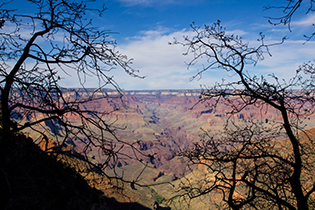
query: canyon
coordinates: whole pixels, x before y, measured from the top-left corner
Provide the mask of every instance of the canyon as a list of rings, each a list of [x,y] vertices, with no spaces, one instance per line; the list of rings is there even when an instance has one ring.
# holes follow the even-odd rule
[[[173,181],[186,175],[192,171],[188,170],[184,161],[174,156],[174,152],[184,149],[190,146],[195,142],[200,140],[201,136],[204,132],[215,133],[219,134],[223,131],[226,121],[230,116],[226,114],[228,107],[224,104],[220,104],[215,111],[210,109],[211,101],[200,102],[200,97],[201,90],[157,90],[129,91],[119,92],[116,90],[107,89],[96,93],[94,89],[65,89],[63,92],[65,98],[70,97],[75,97],[84,98],[91,93],[102,96],[107,95],[99,100],[95,100],[84,104],[85,108],[95,110],[105,111],[108,113],[104,117],[115,133],[115,135],[119,140],[136,145],[136,149],[147,155],[154,155],[154,160],[144,156],[143,160],[151,164],[153,168],[158,170],[151,179],[154,183],[158,180],[169,181]],[[249,106],[240,113],[235,116],[233,120],[236,124],[248,119],[262,119],[270,122],[278,120],[279,116],[273,109],[259,110],[254,106]],[[116,166],[132,168],[131,165],[136,164],[134,167],[142,167],[134,160],[130,160],[127,158],[121,158],[118,162]],[[101,162],[105,161],[105,157],[97,151],[92,150],[87,154],[97,162]],[[308,128],[315,127],[313,115],[308,121]],[[126,149],[122,151],[128,155],[132,155],[133,151]],[[75,142],[76,149],[80,150],[81,142]],[[73,116],[69,116],[73,121],[78,120]],[[146,184],[150,183],[147,179]]]
[[[208,101],[200,102],[200,96],[201,90],[159,90],[129,91],[119,92],[115,90],[106,89],[99,93],[92,89],[65,89],[63,92],[65,98],[85,98],[92,93],[95,95],[100,94],[100,99],[91,101],[83,105],[85,109],[96,110],[107,113],[104,118],[114,132],[116,138],[121,141],[134,145],[136,149],[144,155],[137,160],[127,158],[133,155],[134,150],[124,148],[120,151],[128,156],[120,158],[114,167],[110,167],[106,170],[106,174],[111,177],[118,176],[129,182],[136,181],[139,185],[152,186],[151,190],[153,190],[167,199],[172,197],[173,185],[179,185],[182,179],[193,180],[198,180],[198,177],[204,176],[204,169],[198,166],[193,168],[188,167],[187,162],[184,160],[175,156],[174,153],[191,146],[200,140],[205,132],[212,133],[216,133],[218,138],[223,131],[227,119],[232,119],[235,124],[240,124],[252,119],[257,119],[265,122],[264,126],[279,120],[279,114],[270,108],[262,110],[252,106],[247,107],[232,118],[227,114],[228,108],[225,104],[219,104],[215,110],[211,110],[211,105],[214,101]],[[137,202],[147,207],[151,207],[154,200],[152,197],[148,200],[146,195],[151,194],[149,189],[136,187],[137,196],[135,196],[134,186],[124,185],[124,193],[129,197],[134,197],[133,202]],[[87,156],[97,164],[106,161],[106,157],[97,150],[93,150],[87,151]],[[115,197],[118,201],[122,196],[114,193],[108,193],[108,185],[96,184],[94,187],[101,190],[109,197]],[[306,128],[310,128],[315,127],[315,117],[313,115],[308,118]],[[74,150],[81,151],[85,145],[82,142],[78,141],[72,144]],[[59,125],[45,124],[54,132],[58,135]],[[80,123],[78,116],[67,116],[74,122]],[[213,194],[210,200],[209,195],[204,199],[213,201]],[[104,180],[99,183],[108,183],[104,178],[99,178]],[[195,206],[202,206],[196,201]],[[159,185],[162,183],[168,183],[165,185]],[[209,205],[206,201],[205,205]]]
[[[190,172],[186,167],[186,163],[174,156],[175,152],[190,146],[195,142],[200,140],[201,136],[204,132],[221,133],[226,121],[229,117],[226,113],[228,109],[227,105],[222,104],[214,111],[209,108],[214,101],[199,102],[201,90],[157,90],[129,91],[119,92],[115,90],[107,89],[100,94],[106,94],[106,98],[90,102],[84,105],[88,108],[102,111],[106,110],[108,113],[105,117],[107,121],[115,130],[115,134],[117,138],[123,141],[131,143],[138,143],[137,148],[145,154],[154,154],[154,160],[151,162],[147,157],[145,160],[152,163],[154,168],[160,170],[159,174],[168,177],[173,180],[184,176]],[[265,110],[259,110],[254,106],[249,106],[240,113],[232,120],[236,123],[241,123],[247,119],[266,119],[270,122],[275,121],[279,118],[278,114],[270,108]],[[64,91],[65,97],[73,97],[77,95],[84,97],[95,89],[80,90],[82,89],[68,89]],[[119,167],[131,165],[137,162],[126,159],[121,159],[118,164]],[[96,152],[91,151],[89,155],[100,162],[104,161],[104,157]],[[312,116],[308,123],[308,127],[314,127],[314,121]],[[125,149],[124,153],[132,153],[133,151]],[[152,180],[157,180],[157,177],[153,177]]]

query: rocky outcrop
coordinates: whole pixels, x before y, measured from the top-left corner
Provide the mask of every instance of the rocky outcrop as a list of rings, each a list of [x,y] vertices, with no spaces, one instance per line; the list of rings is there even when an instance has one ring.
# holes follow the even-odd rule
[[[34,144],[33,140],[20,134],[12,136],[6,149],[10,152],[6,156],[5,161],[1,163],[1,177],[0,181],[1,193],[0,191],[1,198],[0,209],[4,209],[8,210],[15,209],[51,209],[84,210],[88,209],[103,210],[116,210],[131,209],[136,210],[140,209],[145,210],[150,210],[154,203],[154,199],[148,200],[152,202],[145,207],[136,201],[143,196],[139,194],[133,194],[133,199],[129,200],[117,200],[116,198],[122,197],[114,188],[105,177],[92,177],[90,172],[90,177],[83,178],[77,171],[65,164],[57,161],[55,157],[47,155],[38,146]],[[98,183],[97,187],[91,184],[93,178],[93,181]],[[53,143],[50,140],[47,144],[53,147]],[[112,192],[110,197],[104,192]],[[0,129],[0,136],[3,136]]]
[[[152,161],[147,157],[142,159],[153,163],[155,167],[163,171],[165,175],[173,174],[177,177],[181,177],[186,173],[185,164],[178,159],[174,157],[173,153],[190,145],[194,142],[199,140],[202,133],[201,129],[205,131],[216,131],[221,132],[226,120],[229,116],[226,114],[227,108],[224,104],[220,104],[214,111],[211,107],[211,101],[204,103],[197,103],[199,99],[200,90],[163,90],[125,91],[123,98],[116,90],[104,90],[103,94],[107,95],[108,98],[93,101],[84,105],[86,109],[105,111],[109,113],[103,117],[109,124],[113,124],[116,136],[121,140],[134,143],[139,142],[137,149],[146,154],[154,155],[154,160]],[[271,122],[275,120],[279,117],[273,109],[263,110],[258,110],[253,106],[246,108],[233,119],[237,124],[252,118],[261,119]],[[83,97],[87,94],[79,89],[75,89],[79,96],[75,95],[74,90],[67,90],[63,93],[68,97]],[[91,151],[90,155],[95,157],[96,161],[101,161],[102,159],[97,151]],[[136,162],[127,159],[125,162],[120,162],[121,166],[129,165]],[[75,122],[79,120],[77,116],[73,115],[68,118]],[[130,154],[134,151],[124,148],[123,152]],[[80,149],[82,145],[78,141],[76,149]],[[310,124],[314,121],[310,120]],[[93,90],[86,90],[93,92]]]

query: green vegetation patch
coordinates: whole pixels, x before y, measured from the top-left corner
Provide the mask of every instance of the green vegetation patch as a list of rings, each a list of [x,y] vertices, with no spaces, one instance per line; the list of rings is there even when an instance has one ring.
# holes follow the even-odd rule
[[[164,201],[166,200],[163,196],[159,195],[153,188],[148,187],[148,188],[153,196],[155,201],[159,204],[160,204]]]

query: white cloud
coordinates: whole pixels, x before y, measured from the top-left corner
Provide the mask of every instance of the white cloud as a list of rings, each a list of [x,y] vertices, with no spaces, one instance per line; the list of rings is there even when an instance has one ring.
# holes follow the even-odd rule
[[[189,79],[193,74],[188,72],[185,62],[188,58],[182,55],[184,48],[178,45],[169,45],[168,43],[173,41],[173,37],[181,38],[184,36],[192,33],[184,30],[166,34],[164,29],[160,31],[151,31],[143,32],[143,36],[134,38],[127,44],[118,46],[118,48],[122,53],[134,58],[134,67],[140,70],[140,74],[146,76],[145,80],[137,81],[135,85],[133,79],[129,79],[129,86],[142,86],[142,88],[154,89],[167,88],[181,88],[188,85],[183,84],[183,80],[187,83],[189,83]],[[122,79],[118,78],[116,79],[120,80]],[[197,86],[193,88],[199,88]]]
[[[157,0],[118,0],[128,5],[133,5],[144,4],[146,5],[151,4]]]
[[[294,26],[301,27],[301,26],[304,27],[308,27],[315,23],[315,14],[311,13],[305,16],[302,17],[305,17],[300,20],[296,21],[292,21],[291,24],[294,28]]]
[[[221,78],[233,79],[226,74],[223,70],[211,70],[205,73],[201,80],[195,80],[189,83],[189,79],[197,73],[196,69],[194,68],[188,70],[185,62],[190,61],[191,57],[181,55],[186,49],[179,45],[169,45],[168,43],[173,41],[173,38],[181,39],[184,35],[191,37],[194,35],[192,31],[183,30],[170,33],[165,27],[158,30],[142,32],[141,36],[129,38],[127,43],[118,46],[118,50],[129,57],[134,59],[133,67],[140,70],[140,75],[146,76],[146,79],[133,78],[128,75],[121,69],[115,69],[110,73],[121,87],[126,90],[147,89],[180,89],[189,88],[198,89],[201,84],[212,85],[216,81],[221,81]],[[280,77],[287,79],[292,76],[299,65],[310,60],[314,59],[314,48],[315,42],[311,41],[303,45],[304,40],[294,41],[287,40],[284,44],[272,47],[270,49],[272,56],[265,55],[265,59],[255,67],[248,66],[247,69],[253,74],[263,74],[274,73]],[[252,36],[244,31],[236,31],[245,35],[244,42],[249,42],[251,46],[257,46],[260,42],[245,39]],[[91,87],[95,86],[95,81],[91,80],[86,84]],[[269,44],[277,41],[268,40]]]
[[[257,75],[268,74],[273,73],[279,78],[287,80],[287,81],[294,76],[296,71],[300,65],[306,62],[311,61],[315,59],[314,54],[314,48],[315,42],[310,41],[310,42],[305,43],[305,40],[293,41],[288,40],[281,45],[273,46],[275,47],[270,47],[271,57],[266,54],[264,60],[258,63],[256,67],[250,68],[249,67],[250,71]]]
[[[178,0],[117,0],[123,3],[127,6],[143,5],[144,6],[152,6],[157,4],[161,5],[176,4],[188,3],[188,1]]]

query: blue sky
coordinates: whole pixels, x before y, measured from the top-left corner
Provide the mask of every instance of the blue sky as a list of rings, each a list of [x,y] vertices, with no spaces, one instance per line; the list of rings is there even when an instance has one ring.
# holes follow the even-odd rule
[[[181,39],[183,35],[194,36],[189,27],[193,21],[198,25],[211,24],[219,20],[226,29],[232,33],[240,35],[253,46],[258,45],[255,41],[259,36],[259,32],[263,32],[269,42],[278,41],[285,35],[289,39],[282,45],[271,48],[272,57],[267,57],[255,67],[248,66],[248,70],[255,74],[262,74],[275,73],[280,77],[287,79],[292,76],[300,64],[314,59],[315,39],[305,44],[304,34],[309,35],[315,27],[310,25],[315,22],[315,13],[305,14],[309,1],[303,1],[307,3],[294,15],[291,33],[286,26],[279,26],[275,27],[269,24],[265,16],[277,17],[283,14],[278,10],[271,10],[265,11],[263,5],[286,4],[285,0],[220,0],[214,1],[204,0],[100,0],[93,5],[105,4],[108,9],[101,18],[92,12],[88,14],[94,21],[95,26],[118,33],[111,35],[111,38],[117,40],[118,50],[129,57],[134,59],[133,67],[140,70],[140,75],[147,77],[144,79],[132,78],[118,68],[109,73],[124,90],[165,89],[198,89],[203,84],[210,85],[224,77],[232,78],[231,76],[216,70],[212,70],[204,75],[202,79],[189,82],[190,78],[198,71],[194,68],[188,69],[184,62],[190,59],[181,54],[186,50],[180,46],[168,45],[174,38]],[[64,77],[60,84],[67,87],[76,87],[77,83],[74,77]],[[85,86],[93,87],[96,81],[90,77]]]

